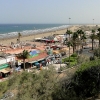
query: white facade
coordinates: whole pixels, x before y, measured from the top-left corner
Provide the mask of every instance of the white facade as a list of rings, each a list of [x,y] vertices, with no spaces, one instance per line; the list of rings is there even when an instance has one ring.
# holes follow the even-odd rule
[[[7,63],[6,62],[6,59],[5,58],[1,58],[0,56],[0,65],[3,64]]]
[[[3,64],[11,62],[13,62],[14,65],[15,63],[15,56],[13,55],[9,55],[11,56],[1,57],[0,58],[0,65]]]
[[[13,56],[8,56],[7,58],[6,56],[7,62],[7,63],[10,62],[15,62],[15,57]]]

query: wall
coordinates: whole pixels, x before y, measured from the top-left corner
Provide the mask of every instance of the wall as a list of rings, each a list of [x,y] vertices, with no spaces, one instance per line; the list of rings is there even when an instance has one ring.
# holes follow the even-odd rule
[[[3,64],[11,62],[13,62],[14,65],[15,61],[15,57],[13,56],[9,56],[5,58],[0,58],[0,65]]]
[[[6,59],[4,58],[0,58],[0,65],[3,64],[7,63],[6,62]]]

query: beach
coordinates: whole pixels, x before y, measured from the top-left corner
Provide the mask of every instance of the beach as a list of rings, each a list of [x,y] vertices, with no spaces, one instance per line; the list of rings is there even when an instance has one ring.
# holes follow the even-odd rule
[[[79,30],[77,29],[82,29],[86,31],[87,30],[92,30],[93,27],[97,27],[98,28],[100,25],[98,25],[98,27],[96,25],[92,26],[94,25],[75,25],[62,29],[57,30],[53,30],[46,32],[38,33],[26,35],[22,35],[20,38],[21,43],[22,42],[29,41],[33,41],[35,37],[36,38],[41,38],[54,35],[55,34],[65,34],[67,30],[67,29],[72,31],[73,32]],[[7,38],[5,39],[6,38],[0,39],[0,44],[6,45],[10,45],[12,43],[10,42],[17,43],[17,41],[18,37],[16,36],[17,37],[9,38],[5,37]]]
[[[72,31],[73,31],[78,27],[76,26],[72,26],[64,29],[55,30],[54,32],[54,30],[49,32],[45,32],[33,34],[31,34],[24,36],[22,35],[20,38],[21,43],[22,42],[29,41],[33,41],[35,37],[36,38],[40,38],[54,35],[55,34],[65,34],[68,28],[69,29]],[[0,44],[6,45],[10,45],[11,42],[16,43],[17,43],[17,41],[18,37],[16,36],[17,37],[9,38],[5,37],[7,38],[5,39],[6,38],[0,39]]]

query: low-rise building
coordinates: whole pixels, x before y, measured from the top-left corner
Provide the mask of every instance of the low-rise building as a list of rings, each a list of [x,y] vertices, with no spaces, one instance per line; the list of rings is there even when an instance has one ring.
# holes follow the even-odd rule
[[[11,71],[10,69],[13,67],[14,67],[15,63],[15,55],[7,54],[2,53],[1,55],[0,53],[0,78],[5,77],[9,75]]]

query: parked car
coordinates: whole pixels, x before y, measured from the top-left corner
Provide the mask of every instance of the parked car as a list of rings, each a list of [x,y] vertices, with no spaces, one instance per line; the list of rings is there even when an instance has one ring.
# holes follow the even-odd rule
[[[50,47],[54,50],[59,50],[63,47],[59,46],[53,45]]]
[[[63,55],[60,54],[57,54],[56,53],[55,58],[59,58]]]
[[[89,49],[89,47],[87,46],[85,46],[84,49]]]

